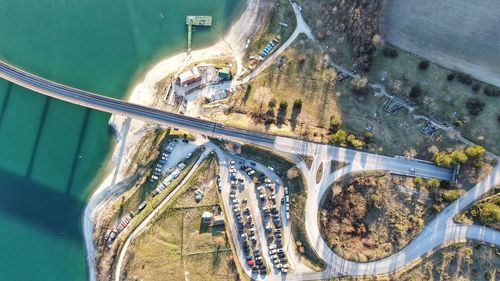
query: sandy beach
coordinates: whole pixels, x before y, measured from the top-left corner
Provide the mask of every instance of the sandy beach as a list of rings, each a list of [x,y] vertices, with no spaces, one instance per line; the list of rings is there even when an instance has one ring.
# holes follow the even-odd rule
[[[126,172],[130,166],[132,157],[140,147],[140,139],[157,126],[138,120],[132,120],[123,116],[112,115],[109,125],[113,127],[116,133],[117,140],[110,161],[107,165],[107,172],[103,180],[93,193],[85,209],[83,220],[83,225],[89,271],[89,280],[96,280],[96,272],[95,247],[93,239],[94,225],[101,210],[111,201],[130,188]],[[260,0],[247,0],[246,8],[240,17],[221,40],[206,49],[192,51],[191,54],[181,53],[161,60],[148,70],[143,79],[133,87],[126,99],[130,102],[147,106],[154,106],[156,92],[155,85],[164,78],[178,73],[187,65],[215,59],[231,57],[236,61],[238,74],[242,69],[242,58],[247,41],[258,28]]]

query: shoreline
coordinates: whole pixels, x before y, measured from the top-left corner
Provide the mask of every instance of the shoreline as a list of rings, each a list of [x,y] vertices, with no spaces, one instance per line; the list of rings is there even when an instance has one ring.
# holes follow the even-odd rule
[[[108,124],[113,128],[117,139],[113,147],[104,170],[100,177],[99,183],[92,193],[85,207],[82,225],[85,243],[88,273],[88,278],[92,281],[96,280],[97,275],[95,246],[93,237],[96,219],[100,210],[105,207],[106,203],[129,188],[126,171],[131,164],[131,158],[139,148],[140,140],[148,131],[157,126],[138,120],[132,120],[122,116],[112,115]],[[237,64],[237,74],[242,71],[242,58],[246,41],[258,28],[258,11],[260,0],[246,0],[246,5],[238,19],[221,39],[214,44],[204,49],[192,51],[190,55],[184,52],[162,59],[151,67],[136,84],[132,86],[131,90],[124,100],[134,103],[147,106],[153,106],[157,92],[156,84],[169,75],[174,75],[190,64],[204,61],[229,57],[234,59]]]

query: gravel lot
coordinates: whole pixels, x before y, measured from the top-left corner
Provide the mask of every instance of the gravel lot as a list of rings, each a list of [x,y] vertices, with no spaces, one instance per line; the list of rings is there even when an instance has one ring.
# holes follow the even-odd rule
[[[456,0],[439,1],[431,0],[387,0],[385,4],[384,18],[382,26],[383,34],[386,41],[395,46],[437,63],[447,68],[466,73],[484,82],[500,86],[500,63],[500,27],[500,0],[470,0],[466,1]]]

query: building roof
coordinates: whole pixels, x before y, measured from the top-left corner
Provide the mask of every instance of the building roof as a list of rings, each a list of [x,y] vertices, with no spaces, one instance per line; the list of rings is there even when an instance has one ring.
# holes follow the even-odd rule
[[[197,67],[194,67],[180,74],[179,73],[179,77],[181,85],[184,84],[189,83],[196,80],[201,78],[201,75]]]

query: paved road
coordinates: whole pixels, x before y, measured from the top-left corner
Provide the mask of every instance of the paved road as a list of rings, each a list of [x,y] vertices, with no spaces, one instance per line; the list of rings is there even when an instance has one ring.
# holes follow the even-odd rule
[[[328,263],[327,269],[323,273],[309,274],[303,279],[317,279],[345,275],[358,276],[383,274],[393,272],[415,261],[428,252],[448,242],[456,242],[471,239],[481,241],[500,246],[500,232],[490,228],[474,225],[470,226],[460,225],[453,222],[453,217],[462,210],[500,183],[500,166],[496,166],[491,173],[459,199],[446,208],[432,220],[412,242],[400,252],[378,261],[365,263],[351,262],[340,257],[331,250],[320,235],[317,217],[320,200],[333,182],[345,175],[355,171],[378,170],[374,162],[367,161],[367,165],[363,166],[353,163],[330,174],[330,161],[324,161],[320,155],[309,169],[303,162],[299,166],[305,175],[308,187],[308,196],[306,210],[306,229],[310,242],[320,257]],[[323,162],[323,173],[321,182],[316,184],[316,170]]]

